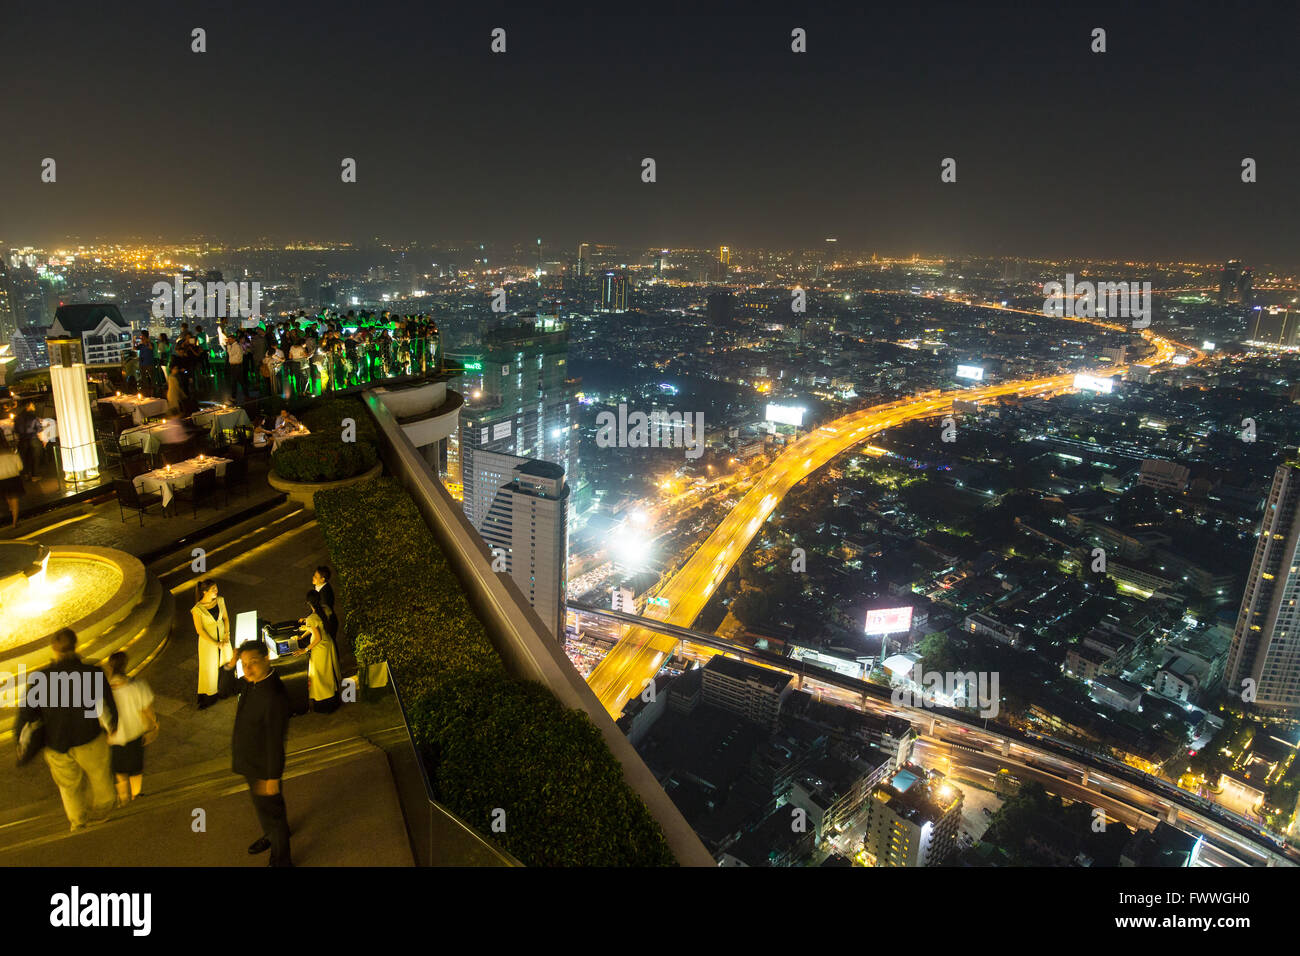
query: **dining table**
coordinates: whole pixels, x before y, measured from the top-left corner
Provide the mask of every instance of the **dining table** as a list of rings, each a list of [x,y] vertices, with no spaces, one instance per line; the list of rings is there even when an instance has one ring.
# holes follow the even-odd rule
[[[98,404],[111,406],[117,414],[123,415],[130,414],[136,424],[143,424],[148,418],[164,414],[167,406],[165,399],[147,397],[139,394],[133,395],[118,395],[100,399]]]
[[[142,474],[134,478],[133,483],[138,491],[147,492],[157,492],[161,494],[163,508],[167,508],[173,499],[176,491],[191,486],[198,472],[214,469],[219,477],[224,475],[229,459],[201,455],[175,464],[167,465]]]
[[[162,440],[168,429],[174,427],[168,422],[162,422],[136,426],[132,428],[123,430],[118,437],[118,443],[120,447],[141,447],[146,454],[155,454],[160,451]]]
[[[238,427],[250,425],[251,421],[245,409],[238,406],[215,406],[198,411],[191,417],[196,426],[207,428],[212,436],[216,438],[220,432]]]
[[[276,451],[284,442],[292,439],[309,435],[310,431],[304,426],[293,427],[292,425],[275,429],[270,432],[272,452]]]

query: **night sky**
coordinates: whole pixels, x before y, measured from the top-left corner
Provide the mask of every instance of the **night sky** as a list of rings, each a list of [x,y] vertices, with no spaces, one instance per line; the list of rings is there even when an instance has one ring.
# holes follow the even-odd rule
[[[1287,266],[1300,263],[1300,67],[1297,5],[1156,6],[1137,13],[1116,7],[894,5],[849,16],[829,16],[792,2],[782,16],[698,16],[708,5],[646,4],[646,12],[621,17],[612,3],[589,16],[555,15],[467,3],[450,15],[430,3],[324,3],[259,8],[251,4],[6,5],[0,59],[0,244],[204,235],[230,241],[271,238],[544,240],[550,249],[585,241],[656,245],[798,246],[834,236],[845,246],[896,254],[912,253],[1251,260]],[[790,29],[807,28],[809,53],[790,53]],[[206,28],[208,53],[190,53],[190,29]],[[940,159],[957,159],[957,184],[940,183]],[[358,183],[340,183],[340,160],[357,159]],[[507,29],[507,53],[489,53],[490,30]],[[1107,28],[1108,53],[1089,52],[1094,26]],[[1257,159],[1259,183],[1240,182],[1244,156]],[[40,183],[40,162],[57,159],[58,183]],[[657,160],[658,183],[640,182],[640,160]]]

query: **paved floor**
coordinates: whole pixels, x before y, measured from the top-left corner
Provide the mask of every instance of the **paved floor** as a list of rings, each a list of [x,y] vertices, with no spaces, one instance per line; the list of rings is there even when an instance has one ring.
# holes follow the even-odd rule
[[[158,851],[165,862],[201,865],[210,860],[229,860],[230,846],[240,850],[253,838],[244,831],[256,824],[241,780],[228,773],[230,738],[236,701],[224,700],[202,711],[197,709],[197,639],[190,616],[194,596],[188,584],[177,588],[173,637],[141,676],[153,688],[161,732],[146,752],[145,793],[161,802],[174,798],[179,790],[203,783],[205,799],[223,809],[221,819],[243,820],[227,841],[193,842],[179,834],[163,839]],[[303,863],[339,859],[339,854],[362,852],[372,840],[387,840],[394,827],[406,836],[383,753],[351,754],[350,762],[313,771],[311,787],[285,785],[293,819],[316,819],[322,813],[322,825],[311,824],[315,860],[304,856]],[[212,569],[207,576],[217,580],[232,619],[240,610],[256,610],[266,620],[284,620],[305,615],[311,570],[326,561],[326,548],[318,526],[312,522]],[[31,863],[31,849],[6,854],[3,848],[36,836],[59,839],[42,844],[39,859],[91,865],[104,861],[97,833],[115,833],[115,822],[86,834],[68,835],[59,799],[44,762],[39,758],[21,769],[9,764],[0,770],[0,863]],[[345,704],[333,714],[308,713],[291,720],[288,740],[292,773],[294,754],[325,751],[402,723],[392,693],[378,693],[377,699]],[[145,819],[136,813],[143,805],[127,808],[133,822],[123,832],[148,846],[156,833],[172,833],[174,809],[161,808]],[[343,675],[355,674],[355,662],[348,647],[339,647]],[[96,526],[84,522],[64,526],[80,535]],[[379,859],[350,858],[352,862],[378,864]],[[340,807],[347,809],[345,819],[334,819]],[[361,851],[333,848],[330,841]],[[302,792],[295,809],[294,791]]]
[[[248,496],[233,495],[227,505],[225,497],[219,497],[215,507],[201,507],[196,515],[185,502],[174,501],[166,517],[155,504],[141,520],[138,514],[126,510],[125,520],[111,489],[107,489],[108,500],[95,504],[73,504],[65,508],[20,520],[18,528],[0,528],[0,539],[20,538],[50,545],[87,545],[116,548],[138,556],[146,554],[164,545],[247,509],[281,496],[267,482],[269,460],[264,454],[250,457]]]

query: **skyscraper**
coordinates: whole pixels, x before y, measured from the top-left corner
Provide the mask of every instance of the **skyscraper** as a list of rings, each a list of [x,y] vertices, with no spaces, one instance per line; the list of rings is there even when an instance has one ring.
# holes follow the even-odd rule
[[[13,338],[19,327],[18,307],[12,284],[9,277],[3,250],[0,250],[0,345],[11,343]]]
[[[504,561],[504,568],[557,639],[562,636],[565,622],[565,593],[567,581],[567,514],[569,491],[562,468],[554,464],[469,446],[464,449],[464,509],[471,523],[494,552],[494,561]]]
[[[568,379],[568,332],[563,322],[552,316],[525,316],[521,322],[484,333],[481,351],[481,386],[461,414],[458,445],[462,463],[469,446],[559,464],[572,487],[578,487],[578,443],[572,427],[576,401]],[[463,464],[458,476],[449,462],[449,481],[468,483],[468,472]]]
[[[1238,294],[1238,284],[1241,273],[1241,260],[1230,260],[1222,269],[1218,290],[1218,296],[1220,303],[1235,301]]]
[[[608,272],[602,277],[601,288],[601,310],[607,312],[627,312],[630,304],[629,285],[627,277],[613,272]]]
[[[1226,690],[1233,695],[1246,691],[1245,680],[1253,680],[1254,702],[1265,709],[1300,709],[1300,611],[1297,607],[1300,587],[1300,466],[1290,461],[1276,468],[1234,632],[1225,673]]]

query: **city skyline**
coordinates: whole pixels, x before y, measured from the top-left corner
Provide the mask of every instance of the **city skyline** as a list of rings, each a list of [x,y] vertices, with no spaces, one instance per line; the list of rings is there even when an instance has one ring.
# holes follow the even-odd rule
[[[386,54],[360,66],[333,42],[353,14],[350,7],[322,3],[309,19],[272,9],[235,24],[226,8],[173,9],[13,11],[13,35],[28,38],[0,67],[6,88],[32,91],[11,101],[11,147],[0,154],[0,234],[46,244],[58,236],[210,232],[232,237],[383,234],[401,238],[512,233],[556,236],[566,247],[594,234],[622,244],[646,236],[666,245],[812,245],[829,235],[855,246],[970,254],[1300,261],[1300,205],[1285,168],[1300,146],[1285,107],[1297,93],[1295,73],[1280,68],[1295,11],[1278,6],[1222,31],[1209,11],[1070,9],[1054,11],[944,9],[939,17],[892,9],[865,17],[596,17],[570,22],[507,10],[464,17],[377,5],[373,23],[396,23]],[[134,72],[43,71],[36,57],[54,35],[67,62],[94,62],[106,48],[149,65]],[[207,29],[207,53],[190,52],[194,27]],[[791,52],[793,28],[807,30],[807,53]],[[1107,30],[1107,53],[1090,52],[1095,27]],[[340,182],[345,157],[359,164],[356,183]],[[506,29],[506,52],[491,53],[491,30]],[[45,158],[57,160],[57,182],[40,181]],[[941,161],[956,159],[956,182],[941,182]],[[1258,163],[1257,182],[1242,183],[1242,160]],[[640,181],[645,157],[656,159],[656,182]],[[69,113],[83,117],[76,129],[60,120]],[[88,152],[87,136],[107,145]]]

